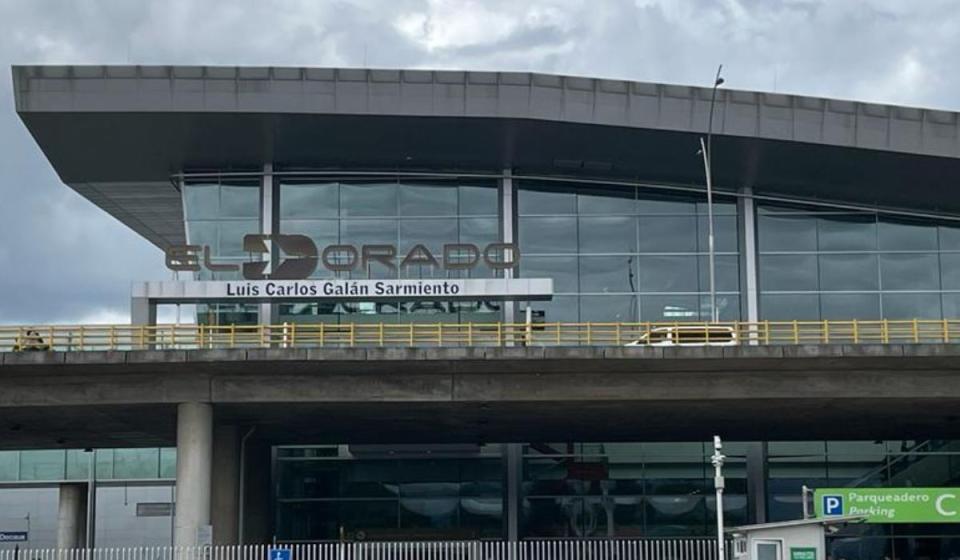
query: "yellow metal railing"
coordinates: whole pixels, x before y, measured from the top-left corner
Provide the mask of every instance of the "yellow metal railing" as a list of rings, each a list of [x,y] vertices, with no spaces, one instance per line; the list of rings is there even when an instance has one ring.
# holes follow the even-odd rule
[[[350,347],[537,346],[614,346],[635,345],[668,346],[722,346],[747,345],[952,343],[960,340],[960,320],[916,320],[840,321],[779,321],[706,323],[700,322],[624,323],[385,323],[246,325],[159,325],[155,326],[101,325],[0,326],[0,351],[105,351],[147,349],[182,349]]]

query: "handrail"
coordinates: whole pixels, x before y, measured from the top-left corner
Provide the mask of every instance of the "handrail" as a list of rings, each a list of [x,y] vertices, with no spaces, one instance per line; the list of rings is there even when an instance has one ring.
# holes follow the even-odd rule
[[[129,325],[58,325],[0,326],[0,352],[73,351],[105,351],[147,349],[220,349],[269,347],[286,348],[343,347],[542,346],[716,346],[828,344],[945,344],[960,339],[960,319],[922,320],[884,320],[858,320],[727,322],[650,322],[518,323],[486,322],[449,323],[437,322],[287,323],[276,325],[240,325],[170,324],[151,326]]]

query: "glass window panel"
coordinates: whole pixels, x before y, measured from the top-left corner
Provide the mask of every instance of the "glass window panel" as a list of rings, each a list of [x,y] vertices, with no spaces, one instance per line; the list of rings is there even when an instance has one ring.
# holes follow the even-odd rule
[[[454,243],[458,236],[458,226],[456,218],[423,218],[419,219],[408,219],[400,220],[399,231],[399,244],[398,251],[401,258],[418,243],[427,247],[438,261],[442,261],[443,255],[443,244],[448,243]]]
[[[531,537],[577,537],[581,535],[582,515],[583,504],[580,498],[555,497],[557,498],[530,498],[524,499],[523,508],[523,530],[525,535]]]
[[[518,193],[518,207],[520,215],[540,215],[575,214],[577,210],[577,200],[574,190],[566,186],[559,185],[548,188],[551,190],[536,190],[529,188],[521,187]]]
[[[815,294],[763,294],[760,298],[760,308],[761,318],[765,320],[776,321],[809,320],[819,320],[819,296]]]
[[[739,291],[739,257],[732,256],[719,255],[715,257],[715,281],[717,291],[721,291],[734,292]],[[698,257],[699,267],[699,287],[701,292],[709,292],[709,256],[702,255]]]
[[[215,184],[199,184],[191,185],[189,184],[184,186],[183,197],[184,195],[185,217],[186,220],[206,219],[215,219],[219,217],[219,187]]]
[[[220,217],[245,218],[257,218],[260,214],[260,190],[259,185],[221,185],[220,190]]]
[[[160,451],[160,477],[164,479],[174,479],[176,476],[176,448],[162,448]]]
[[[519,219],[519,235],[520,247],[522,255],[542,253],[577,253],[577,233],[576,218],[570,217],[529,217]]]
[[[738,241],[737,218],[734,216],[714,216],[715,251],[720,252],[736,252],[738,249]],[[708,237],[709,231],[709,222],[706,216],[698,217],[699,251],[704,252],[709,252],[709,247]]]
[[[875,250],[877,245],[877,238],[876,217],[872,215],[842,215],[838,216],[820,217],[818,221],[818,243],[820,250],[829,251]]]
[[[450,534],[443,531],[445,529],[449,530],[454,529],[458,526],[459,498],[454,497],[446,498],[406,498],[400,499],[400,528],[419,528],[424,529],[431,528],[437,530],[432,535],[438,539]]]
[[[636,217],[620,217],[580,217],[579,222],[579,253],[635,253],[637,245]]]
[[[219,254],[218,237],[218,221],[187,221],[186,224],[188,239],[189,243],[194,245],[209,246],[213,254]]]
[[[0,451],[0,481],[15,481],[19,479],[19,466],[20,460],[19,451]]]
[[[818,289],[817,255],[761,255],[759,259],[760,289],[764,291],[814,291]]]
[[[20,456],[20,480],[31,481],[57,481],[65,478],[65,460],[66,456],[64,450],[37,450],[35,451],[21,451]]]
[[[243,249],[243,239],[245,235],[258,233],[260,224],[256,221],[244,221],[226,221],[220,222],[220,240],[218,256],[229,257],[234,257],[247,256]]]
[[[791,251],[815,251],[817,247],[816,219],[812,216],[798,215],[774,215],[761,213],[758,217],[758,243],[760,252]]]
[[[716,299],[718,311],[718,317],[720,321],[734,321],[740,319],[740,303],[739,296],[726,294],[717,294]],[[703,314],[701,319],[709,319],[711,316],[710,310],[711,304],[709,295],[701,295],[701,309]]]
[[[698,258],[694,256],[639,256],[638,261],[639,266],[638,275],[640,292],[697,292],[698,266]]]
[[[554,293],[578,293],[578,262],[575,256],[561,256],[559,257],[522,257],[520,268],[521,276],[527,278],[554,278]]]
[[[941,283],[942,289],[947,290],[956,290],[960,289],[960,253],[940,253],[939,257],[940,261]]]
[[[399,210],[401,216],[456,216],[458,203],[458,188],[454,185],[399,184]]]
[[[458,213],[461,215],[491,215],[495,216],[499,215],[498,206],[498,188],[492,185],[488,186],[461,185],[459,188],[459,204]]]
[[[960,319],[960,293],[944,293],[942,296],[942,310],[943,318],[950,319]]]
[[[938,255],[934,253],[925,253],[914,254],[902,253],[900,254],[882,254],[880,258],[881,284],[883,290],[939,290],[939,279],[940,275]]]
[[[636,322],[636,296],[628,295],[612,295],[610,296],[580,296],[580,322]]]
[[[939,246],[940,250],[960,250],[960,224],[955,223],[951,225],[942,225],[938,228],[939,232]]]
[[[578,195],[578,210],[581,215],[588,214],[611,215],[636,214],[636,192],[634,188],[613,189],[597,187],[582,191]]]
[[[667,195],[660,193],[653,193],[649,191],[645,191],[641,189],[638,194],[639,198],[637,203],[638,213],[643,214],[685,214],[692,215],[696,213],[697,209],[696,202],[688,197]]]
[[[700,320],[701,316],[698,301],[698,296],[690,295],[650,296],[645,295],[641,297],[640,321],[653,322],[676,321],[680,322]]]
[[[159,448],[146,448],[144,449],[116,449],[114,456],[114,476],[118,479],[157,479],[159,463]]]
[[[395,216],[397,212],[397,185],[390,183],[385,184],[367,183],[341,183],[340,213],[342,217],[367,216]]]
[[[877,266],[877,258],[875,254],[820,254],[819,262],[820,289],[824,291],[841,291],[874,290],[878,289],[879,278]]]
[[[355,539],[361,535],[357,533],[361,531],[366,535],[374,535],[388,529],[388,534],[395,533],[398,523],[398,504],[396,500],[377,500],[375,501],[352,501],[340,502],[340,519],[345,531]]]
[[[499,226],[499,221],[495,218],[461,218],[459,221],[459,241],[463,243],[474,243],[482,250],[486,245],[500,241]]]
[[[85,480],[89,478],[89,471],[91,454],[82,450],[68,450],[66,458],[66,478],[69,480]]]
[[[637,291],[636,266],[637,257],[619,256],[615,257],[580,257],[580,293],[600,293],[613,292],[617,293]]]
[[[898,293],[884,293],[882,296],[883,318],[890,319],[941,319],[940,295],[934,293],[920,294]]]
[[[318,256],[326,246],[338,243],[339,231],[339,225],[338,221],[333,219],[323,220],[282,220],[280,224],[280,233],[305,235],[311,238],[317,246],[318,250]]]
[[[713,202],[713,212],[715,216],[724,215],[735,216],[737,213],[736,201],[732,200],[719,200],[715,198]],[[696,203],[698,214],[705,216],[708,214],[708,205],[706,201]]]
[[[280,188],[280,219],[289,218],[293,219],[312,218],[337,217],[339,212],[339,185],[335,183],[320,183],[316,184],[282,184]]]
[[[936,224],[927,224],[892,221],[885,220],[879,223],[879,238],[881,250],[938,250],[938,233]]]
[[[880,299],[878,294],[821,294],[820,298],[821,314],[821,319],[828,320],[849,320],[853,319],[872,320],[880,319]]]
[[[335,540],[340,537],[339,532],[340,526],[339,509],[341,504],[337,502],[278,502],[277,507],[277,516],[276,529],[278,538],[285,541]],[[377,508],[366,502],[361,503],[370,513],[371,524],[377,517],[374,512]],[[351,537],[355,538],[357,526],[343,523],[344,530],[352,530]],[[394,502],[393,513],[396,519],[396,507]],[[342,504],[345,508],[350,502]]]
[[[641,217],[639,223],[639,252],[697,252],[697,217],[674,216],[670,217]]]
[[[518,310],[524,310],[528,306],[532,309],[535,317],[542,317],[542,322],[548,323],[561,322],[579,322],[579,311],[578,298],[575,296],[556,296],[548,301],[540,301],[520,302],[517,307]],[[518,314],[522,315],[522,311],[518,311]]]
[[[371,219],[345,219],[340,221],[340,243],[358,246],[365,244],[396,244],[398,229],[397,220]]]

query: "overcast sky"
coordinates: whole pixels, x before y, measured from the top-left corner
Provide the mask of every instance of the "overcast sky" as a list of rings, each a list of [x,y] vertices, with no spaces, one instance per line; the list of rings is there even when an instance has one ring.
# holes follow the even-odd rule
[[[0,0],[0,215],[0,324],[104,322],[126,322],[131,280],[168,278],[161,252],[61,183],[13,111],[10,64],[168,64],[357,66],[534,71],[686,84],[708,85],[719,62],[730,87],[804,94],[960,110],[960,0],[480,0],[285,0]]]

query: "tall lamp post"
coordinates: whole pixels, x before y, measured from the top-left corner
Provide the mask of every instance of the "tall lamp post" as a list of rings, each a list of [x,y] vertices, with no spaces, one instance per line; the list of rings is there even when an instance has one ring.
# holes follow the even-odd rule
[[[725,82],[721,76],[722,64],[718,68],[712,89],[706,140],[701,136],[700,141],[700,152],[703,156],[704,170],[706,179],[708,214],[708,252],[709,284],[711,316],[711,322],[719,322],[719,316],[716,299],[715,254],[712,183],[712,128],[717,89]]]

